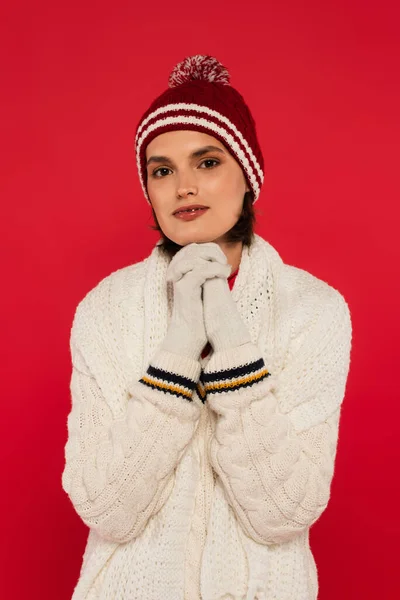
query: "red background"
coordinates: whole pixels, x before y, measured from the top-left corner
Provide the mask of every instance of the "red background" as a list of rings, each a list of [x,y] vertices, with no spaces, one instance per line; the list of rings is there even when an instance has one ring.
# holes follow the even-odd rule
[[[112,271],[146,257],[158,238],[150,229],[150,211],[141,192],[134,162],[133,141],[136,123],[153,98],[166,88],[169,71],[188,54],[213,54],[231,70],[232,84],[243,93],[255,117],[266,163],[266,179],[258,205],[258,232],[273,244],[286,262],[310,271],[341,291],[351,307],[354,327],[352,362],[342,416],[336,468],[330,505],[312,530],[312,546],[320,573],[320,600],[398,599],[399,423],[398,345],[399,339],[399,183],[399,26],[395,6],[384,2],[306,2],[290,1],[230,4],[219,2],[113,2],[47,3],[10,3],[1,16],[2,94],[1,191],[2,293],[2,384],[1,453],[4,470],[2,480],[1,597],[7,599],[69,599],[78,577],[87,532],[61,487],[70,379],[69,333],[75,308],[86,292]]]

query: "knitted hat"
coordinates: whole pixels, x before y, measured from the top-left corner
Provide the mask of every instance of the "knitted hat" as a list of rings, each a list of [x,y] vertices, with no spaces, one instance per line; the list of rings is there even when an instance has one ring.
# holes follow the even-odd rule
[[[254,203],[258,199],[264,176],[264,162],[262,152],[257,139],[255,122],[241,94],[229,84],[230,75],[226,68],[214,57],[207,55],[195,55],[187,57],[175,66],[170,75],[168,84],[169,88],[154,100],[139,122],[136,132],[135,143],[136,158],[140,181],[146,199],[150,205],[147,189],[146,147],[153,138],[168,131],[187,129],[201,131],[218,139],[231,153],[241,166],[245,177],[254,194]]]

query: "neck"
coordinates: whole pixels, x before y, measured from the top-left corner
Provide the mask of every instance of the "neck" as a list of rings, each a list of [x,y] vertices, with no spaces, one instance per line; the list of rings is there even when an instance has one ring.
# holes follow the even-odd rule
[[[238,269],[241,259],[243,246],[243,242],[226,242],[218,240],[215,240],[215,243],[219,243],[218,244],[224,253],[227,258],[228,263],[230,264],[232,268],[231,273]]]

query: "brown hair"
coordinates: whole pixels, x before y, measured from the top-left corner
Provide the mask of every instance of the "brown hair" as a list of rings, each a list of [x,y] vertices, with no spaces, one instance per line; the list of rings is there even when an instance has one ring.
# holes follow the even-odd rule
[[[245,192],[241,214],[235,225],[227,232],[225,237],[227,242],[235,242],[242,241],[243,245],[250,246],[254,238],[254,228],[256,221],[256,217],[253,204],[254,195],[252,191]],[[159,248],[167,255],[171,258],[183,247],[170,239],[163,233],[159,224],[153,206],[151,208],[155,225],[150,225],[150,228],[161,233],[161,241]]]

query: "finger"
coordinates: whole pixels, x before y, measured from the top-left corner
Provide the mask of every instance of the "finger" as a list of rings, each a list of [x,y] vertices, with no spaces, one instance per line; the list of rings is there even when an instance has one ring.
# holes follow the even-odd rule
[[[199,258],[203,258],[206,260],[214,260],[222,263],[223,264],[227,264],[227,260],[226,256],[217,243],[213,242],[209,242],[205,243],[192,243],[185,246],[178,251],[172,259],[170,264],[171,266],[176,264],[182,260]]]
[[[198,257],[195,258],[182,258],[174,264],[171,264],[167,272],[167,281],[178,281],[188,272],[200,267],[200,266],[210,262]]]
[[[195,268],[189,271],[181,277],[181,279],[176,282],[179,286],[182,281],[182,285],[188,285],[188,288],[200,287],[208,280],[216,278],[221,278],[226,280],[230,270],[230,265],[221,265],[220,263],[207,261],[203,261],[203,263],[198,264]]]
[[[230,265],[223,265],[217,262],[204,261],[204,263],[195,268],[191,273],[196,280],[199,285],[203,285],[207,280],[211,280],[215,278],[220,278],[226,280],[230,273],[231,269]]]
[[[219,265],[223,268],[221,272],[224,276],[228,277],[231,272],[231,265],[214,260],[207,259],[200,256],[184,258],[169,266],[166,277],[168,281],[179,281],[187,272],[202,268],[207,268],[211,264],[215,264]]]
[[[206,243],[191,244],[188,250],[188,255],[201,257],[207,260],[214,260],[219,262],[222,264],[227,264],[227,258],[226,256],[218,244],[214,242],[204,242]]]

